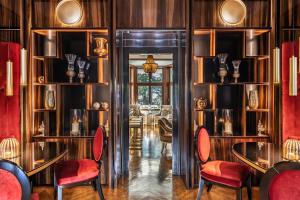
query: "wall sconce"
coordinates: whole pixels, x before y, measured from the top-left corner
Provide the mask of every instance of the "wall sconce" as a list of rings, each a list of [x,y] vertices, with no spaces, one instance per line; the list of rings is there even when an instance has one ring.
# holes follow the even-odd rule
[[[20,56],[21,54],[20,59],[21,63],[20,70],[20,85],[25,86],[23,85],[27,85],[27,50],[24,48],[22,48],[21,51]]]
[[[289,75],[289,96],[297,96],[297,57],[296,57],[293,55],[289,60],[289,68],[290,66]]]
[[[75,0],[63,0],[59,2],[56,7],[56,15],[58,19],[62,24],[67,25],[73,25],[79,22],[82,18],[83,14],[83,10],[79,2]]]
[[[12,61],[8,60],[6,63],[6,96],[13,96],[13,65]]]
[[[280,49],[277,47],[273,49],[273,73],[274,71],[273,82],[276,83],[280,83]]]
[[[232,26],[241,24],[244,20],[245,19],[247,10],[246,9],[246,5],[240,0],[225,0],[221,5],[219,11],[220,18],[221,18],[224,23],[228,25],[232,25]]]

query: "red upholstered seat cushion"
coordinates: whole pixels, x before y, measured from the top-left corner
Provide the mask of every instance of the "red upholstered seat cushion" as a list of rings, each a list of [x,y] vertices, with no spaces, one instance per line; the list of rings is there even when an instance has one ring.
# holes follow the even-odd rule
[[[97,177],[99,172],[98,168],[98,164],[93,160],[87,159],[83,159],[81,160],[73,160],[63,161],[57,164],[55,168],[55,172],[56,180],[58,185],[64,185],[81,182],[89,179]]]
[[[11,173],[2,169],[0,169],[0,199],[3,200],[20,200],[22,196],[22,189],[20,184],[17,178]]]
[[[210,181],[214,182],[233,187],[241,187],[244,181],[246,180],[250,173],[249,169],[245,166],[241,164],[236,162],[218,161],[210,161],[203,165],[202,166],[201,173],[202,177]]]
[[[209,136],[207,130],[203,127],[201,128],[200,129],[198,135],[197,148],[198,146],[198,153],[199,157],[202,162],[206,162],[208,160],[210,152],[210,141]]]
[[[94,159],[97,161],[99,161],[101,158],[103,150],[104,142],[104,134],[105,134],[103,129],[100,127],[99,127],[96,132],[95,137],[94,135],[93,145],[93,149]]]
[[[30,200],[39,200],[39,196],[38,193],[32,193],[31,196]]]
[[[300,182],[300,170],[288,170],[281,173],[274,177],[270,185],[269,190],[269,194],[270,200],[285,200],[300,199],[300,186],[299,188]]]

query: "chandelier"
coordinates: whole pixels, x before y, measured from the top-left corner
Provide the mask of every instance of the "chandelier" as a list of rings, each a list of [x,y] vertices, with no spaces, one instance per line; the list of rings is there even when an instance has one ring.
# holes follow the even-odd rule
[[[143,69],[145,73],[151,73],[149,74],[155,73],[158,67],[158,64],[154,62],[154,58],[153,55],[148,55],[146,61],[142,66],[143,66]]]

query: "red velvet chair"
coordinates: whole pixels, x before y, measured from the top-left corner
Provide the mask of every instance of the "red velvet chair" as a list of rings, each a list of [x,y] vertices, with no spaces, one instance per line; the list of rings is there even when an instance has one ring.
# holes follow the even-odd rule
[[[39,200],[39,197],[37,193],[31,194],[31,187],[30,182],[27,176],[21,168],[14,163],[10,161],[6,160],[0,160],[0,199],[3,200]]]
[[[59,162],[55,167],[54,185],[55,189],[55,194],[57,191],[57,199],[60,200],[62,199],[62,192],[63,188],[67,188],[83,184],[84,183],[91,182],[96,186],[100,199],[104,200],[101,184],[101,176],[100,178],[101,172],[100,173],[101,165],[101,159],[104,149],[106,145],[106,134],[104,128],[100,127],[97,130],[93,140],[93,152],[94,160],[90,159],[74,160],[70,160]]]
[[[195,143],[197,151],[196,159],[198,159],[199,169],[200,167],[199,175],[200,173],[199,182],[199,188],[197,198],[197,200],[200,200],[203,188],[204,188],[204,184],[207,185],[207,193],[211,190],[213,184],[215,184],[223,186],[228,187],[237,191],[237,199],[242,199],[242,188],[246,185],[248,193],[248,198],[252,200],[251,179],[251,174],[248,167],[236,162],[221,161],[219,160],[214,161],[210,161],[209,157],[210,151],[210,142],[209,135],[207,131],[204,127],[198,127],[195,136]]]
[[[300,199],[300,163],[294,162],[282,162],[276,164],[273,168],[269,169],[264,176],[260,184],[260,199],[269,200],[289,200]]]

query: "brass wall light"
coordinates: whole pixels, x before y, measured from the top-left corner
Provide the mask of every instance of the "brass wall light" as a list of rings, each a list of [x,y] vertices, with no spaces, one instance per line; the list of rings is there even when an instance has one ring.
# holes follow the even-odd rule
[[[280,49],[277,47],[273,49],[273,71],[274,73],[273,78],[273,82],[276,83],[280,83]]]
[[[298,85],[297,84],[297,71],[298,71],[297,67],[297,63],[298,61],[296,56],[295,55],[295,46],[297,45],[295,37],[295,33],[293,30],[292,35],[292,40],[291,44],[293,49],[292,55],[289,59],[289,96],[297,96]],[[295,16],[294,9],[292,9],[292,24],[294,30],[295,28]],[[293,4],[294,6],[294,2],[293,0]]]
[[[77,0],[63,0],[59,2],[56,7],[56,12],[55,12],[58,19],[62,24],[67,25],[73,25],[78,23],[81,21],[83,14],[83,10],[80,4]]]
[[[21,49],[20,59],[21,63],[20,70],[20,85],[25,86],[23,85],[27,85],[27,50],[24,48]]]
[[[13,65],[12,61],[8,60],[6,63],[6,96],[13,96]]]
[[[219,13],[220,17],[225,24],[234,26],[237,25],[241,24],[244,20],[246,16],[247,11],[246,6],[242,0],[224,0],[221,5],[219,11]]]
[[[293,55],[289,60],[289,67],[290,65],[289,72],[289,96],[297,96],[297,57],[296,57]]]
[[[146,61],[142,66],[143,66],[143,69],[145,73],[155,73],[158,67],[158,65],[159,64],[155,63],[153,55],[148,55]]]

